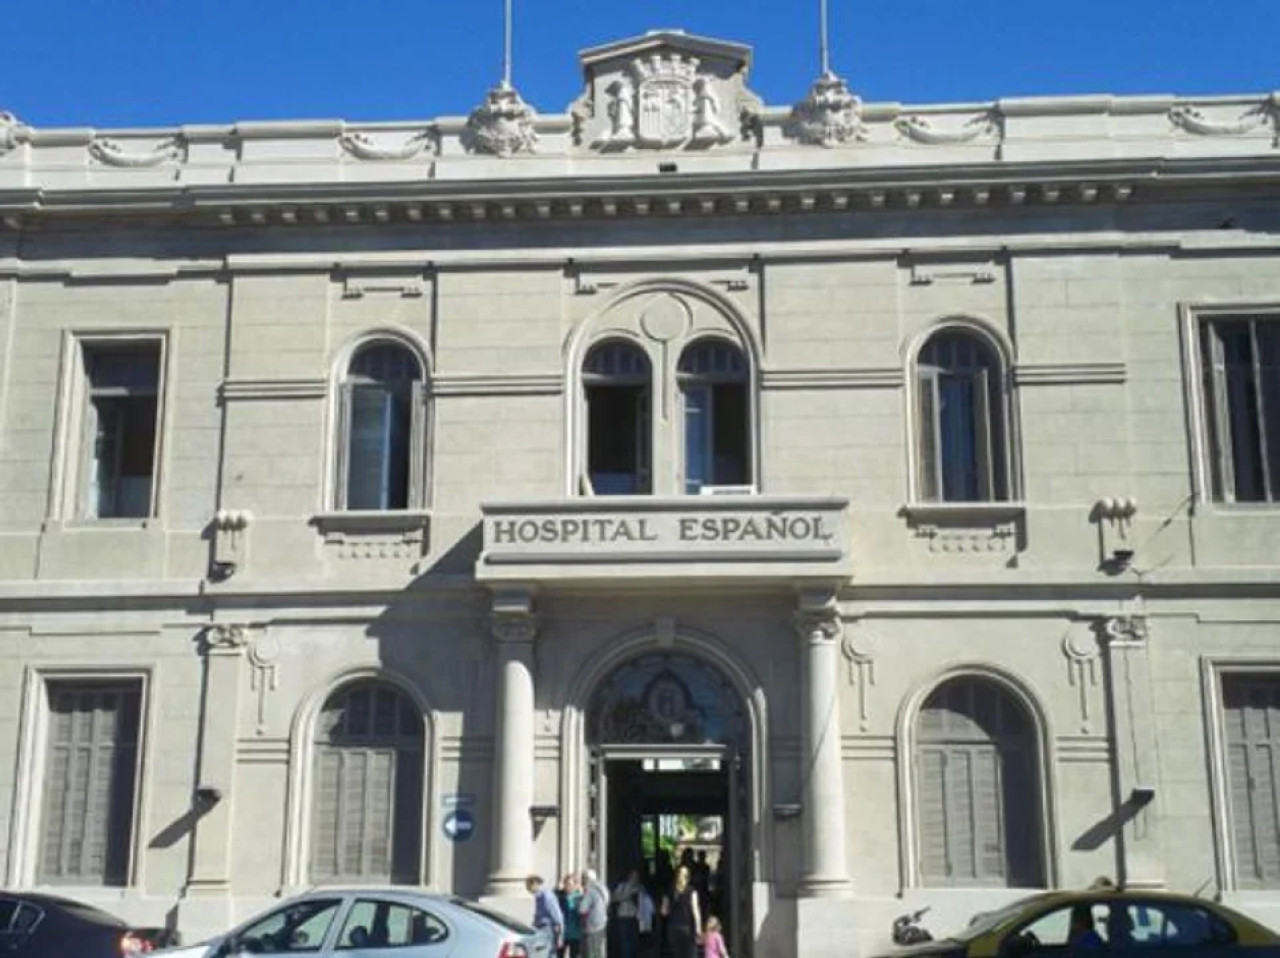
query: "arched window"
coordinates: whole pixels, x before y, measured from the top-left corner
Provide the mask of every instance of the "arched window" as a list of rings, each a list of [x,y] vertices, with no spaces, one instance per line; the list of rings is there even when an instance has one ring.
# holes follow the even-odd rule
[[[620,341],[608,341],[596,345],[588,354],[583,365],[583,384],[587,414],[586,459],[588,492],[599,495],[648,494],[651,490],[651,373],[649,359],[639,347]]]
[[[420,879],[424,764],[424,726],[422,716],[409,698],[388,684],[362,680],[337,690],[324,704],[316,725],[311,821],[310,878],[315,883],[349,881],[416,884]]]
[[[1021,703],[997,683],[983,678],[961,677],[943,682],[927,699],[918,717],[915,755],[918,815],[920,877],[925,885],[1008,887],[1034,887],[1044,885],[1038,751],[1033,721]]]
[[[339,508],[350,510],[398,510],[422,506],[422,461],[425,432],[425,416],[422,367],[416,355],[404,346],[387,342],[374,342],[361,347],[352,357],[342,385],[340,415]]]
[[[686,493],[695,494],[714,488],[750,486],[753,482],[750,458],[750,413],[747,361],[741,350],[733,344],[719,340],[704,339],[690,344],[680,356],[677,373],[683,405],[684,439],[684,480]]]
[[[1002,501],[1009,498],[1004,378],[1000,356],[982,337],[967,331],[948,329],[931,336],[920,351],[917,366],[919,406],[918,423],[919,475],[920,497],[927,501],[962,502]]]

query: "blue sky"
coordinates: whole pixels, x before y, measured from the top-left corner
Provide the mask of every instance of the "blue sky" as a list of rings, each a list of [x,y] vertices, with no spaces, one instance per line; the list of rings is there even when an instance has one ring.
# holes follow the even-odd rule
[[[36,126],[133,126],[280,118],[411,119],[468,112],[500,73],[502,0],[5,0],[0,61],[0,106]],[[892,0],[831,0],[833,63],[865,100],[916,103],[1062,93],[1259,93],[1280,88],[1280,0]],[[756,48],[752,85],[771,105],[800,99],[816,71],[817,0],[516,0],[516,85],[541,112],[561,112],[580,89],[575,53],[584,47],[661,26],[745,41]]]

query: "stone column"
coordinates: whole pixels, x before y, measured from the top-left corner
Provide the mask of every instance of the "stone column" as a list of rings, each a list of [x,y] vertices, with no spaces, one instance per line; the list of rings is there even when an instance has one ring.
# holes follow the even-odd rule
[[[534,796],[534,641],[537,629],[531,592],[522,590],[494,595],[491,627],[497,647],[495,746],[495,774],[492,796],[493,820],[491,842],[491,869],[485,894],[500,897],[524,894],[524,883],[533,866],[533,829],[530,811]]]
[[[233,793],[240,695],[243,682],[243,661],[249,631],[242,625],[215,624],[205,630],[201,644],[205,662],[200,731],[199,773],[191,805],[183,817],[193,831],[190,871],[179,910],[185,929],[225,928],[230,922],[230,885]]]
[[[1159,841],[1158,826],[1160,796],[1152,791],[1159,786],[1158,736],[1155,720],[1146,618],[1139,614],[1102,619],[1098,624],[1105,653],[1116,783],[1118,791],[1118,811],[1122,824],[1120,843],[1121,871],[1119,877],[1125,886],[1140,889],[1159,889],[1165,887],[1163,856]]]
[[[834,597],[828,593],[816,596],[802,594],[795,620],[801,644],[803,697],[802,762],[802,868],[799,890],[800,897],[821,898],[843,897],[851,890],[846,858],[845,799],[841,747],[841,725],[838,693],[839,645],[842,627]]]

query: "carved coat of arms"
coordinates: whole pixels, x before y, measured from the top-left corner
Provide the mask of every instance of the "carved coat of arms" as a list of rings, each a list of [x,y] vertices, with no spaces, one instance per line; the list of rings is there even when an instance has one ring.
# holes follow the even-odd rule
[[[697,75],[698,61],[674,56],[664,58],[655,56],[635,61],[634,69],[637,79],[638,120],[636,133],[638,142],[650,146],[672,146],[688,140],[692,134],[693,122],[693,85]]]

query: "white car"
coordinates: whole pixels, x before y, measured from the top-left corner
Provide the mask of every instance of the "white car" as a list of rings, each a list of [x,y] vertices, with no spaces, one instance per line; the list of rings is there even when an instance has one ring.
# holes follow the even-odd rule
[[[196,945],[154,953],[169,958],[238,958],[262,955],[341,955],[345,958],[383,958],[390,947],[399,958],[552,958],[553,944],[544,933],[465,899],[395,888],[364,888],[356,889],[320,889],[298,896],[248,921],[227,934]]]

